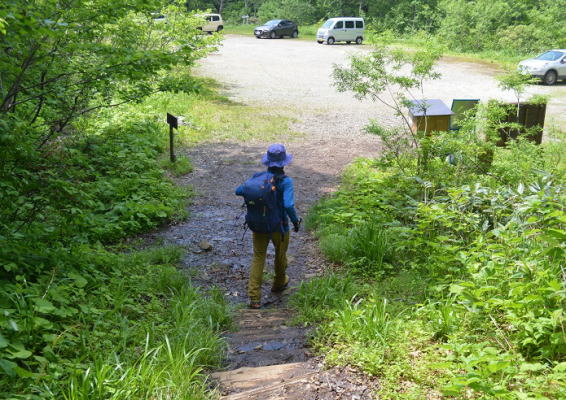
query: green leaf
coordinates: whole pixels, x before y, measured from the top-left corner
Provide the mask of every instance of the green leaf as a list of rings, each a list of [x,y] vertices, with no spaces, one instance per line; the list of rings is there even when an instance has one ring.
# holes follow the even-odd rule
[[[34,298],[35,308],[34,306],[35,311],[42,313],[51,313],[55,310],[56,310],[55,306],[49,301],[45,299],[41,298],[36,298],[35,300]]]
[[[8,340],[1,334],[0,335],[0,348],[4,348],[8,346],[9,344]]]
[[[538,363],[525,363],[521,364],[520,369],[523,372],[535,372],[543,370],[547,368],[544,364]]]
[[[32,352],[28,350],[22,349],[23,350],[18,350],[14,352],[8,352],[9,356],[9,358],[16,359],[25,359],[29,358],[32,354]]]
[[[451,285],[450,286],[450,293],[459,294],[461,294],[465,289],[464,287],[459,285],[453,284]]]
[[[75,285],[79,288],[81,288],[85,287],[88,283],[87,279],[85,278],[81,275],[77,273],[73,272],[70,272],[68,276],[75,281]]]
[[[30,378],[34,376],[34,375],[32,372],[18,366],[17,365],[14,369],[14,370],[20,378]]]
[[[15,369],[17,366],[17,364],[13,362],[9,361],[5,359],[0,359],[0,367],[7,375],[12,376],[12,377],[16,375]]]

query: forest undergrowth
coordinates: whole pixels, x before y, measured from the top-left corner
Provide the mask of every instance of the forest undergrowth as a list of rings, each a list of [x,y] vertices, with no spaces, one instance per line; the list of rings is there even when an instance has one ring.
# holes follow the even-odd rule
[[[0,335],[0,392],[3,398],[18,399],[50,398],[69,399],[203,398],[205,390],[203,369],[219,365],[224,344],[219,334],[230,326],[230,314],[220,292],[204,293],[190,285],[190,276],[178,268],[184,249],[156,244],[144,249],[141,240],[125,240],[156,228],[169,221],[186,217],[186,205],[191,195],[190,189],[177,186],[162,167],[169,167],[172,175],[190,172],[190,160],[181,157],[176,164],[165,162],[167,130],[162,118],[168,106],[157,107],[166,99],[176,100],[176,106],[225,107],[223,99],[205,86],[206,82],[184,76],[181,80],[189,90],[156,94],[141,103],[103,111],[76,122],[79,133],[49,146],[49,158],[22,143],[12,155],[12,169],[2,176],[2,186],[10,196],[2,205],[2,261]],[[145,109],[151,107],[155,113],[147,113]]]
[[[419,165],[415,151],[392,157],[390,152],[378,159],[359,159],[345,172],[340,190],[314,207],[309,214],[308,225],[319,238],[322,251],[336,266],[334,272],[302,284],[292,301],[300,312],[299,323],[318,325],[311,342],[328,365],[352,365],[380,380],[380,398],[397,399],[447,398],[462,399],[560,399],[566,396],[566,336],[564,311],[566,304],[566,203],[565,188],[566,168],[564,134],[556,131],[540,147],[524,139],[510,142],[506,148],[492,146],[480,139],[474,124],[457,132],[437,133],[422,139],[420,151],[427,165]]]

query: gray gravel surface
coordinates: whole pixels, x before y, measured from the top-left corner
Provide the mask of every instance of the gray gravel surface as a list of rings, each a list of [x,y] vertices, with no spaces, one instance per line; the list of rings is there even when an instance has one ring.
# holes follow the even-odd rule
[[[350,93],[338,93],[332,85],[331,74],[333,64],[346,65],[350,55],[370,52],[372,46],[340,45],[328,46],[309,41],[287,39],[261,40],[246,36],[227,35],[220,50],[203,61],[199,72],[227,84],[227,94],[233,99],[251,104],[267,104],[275,107],[294,106],[301,110],[322,110],[324,117],[308,118],[308,123],[300,126],[311,132],[338,133],[348,135],[354,131],[361,132],[370,118],[377,119],[381,124],[390,125],[397,121],[383,104],[355,100]],[[453,98],[488,99],[515,100],[513,94],[499,90],[495,75],[503,72],[492,64],[468,61],[459,58],[445,57],[438,64],[436,70],[442,75],[441,79],[425,83],[425,97],[442,99],[449,107]],[[551,96],[548,112],[548,121],[557,123],[566,130],[566,83],[560,83],[555,86],[532,85],[526,90],[525,99],[533,94],[543,94]]]

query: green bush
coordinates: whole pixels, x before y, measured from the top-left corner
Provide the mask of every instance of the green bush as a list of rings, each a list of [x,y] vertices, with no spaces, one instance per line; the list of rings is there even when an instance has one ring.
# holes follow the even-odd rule
[[[401,171],[398,163],[389,159],[356,161],[346,173],[340,190],[314,207],[308,218],[309,226],[321,238],[321,248],[334,262],[343,264],[350,285],[359,287],[354,298],[333,290],[337,278],[302,287],[298,294],[302,319],[323,321],[314,336],[314,344],[329,364],[351,364],[380,377],[380,396],[393,399],[420,398],[443,394],[448,398],[539,398],[558,399],[566,396],[566,389],[562,383],[566,378],[565,294],[564,273],[566,266],[566,200],[563,163],[557,163],[564,151],[564,143],[553,141],[537,146],[523,140],[511,141],[506,148],[495,148],[479,139],[474,126],[467,126],[457,133],[436,133],[422,143],[421,149],[426,168],[420,169],[408,154]],[[337,298],[328,309],[314,305],[321,293],[331,293]],[[493,159],[484,167],[479,168],[481,150],[490,149]],[[368,274],[377,265],[390,274]],[[407,388],[399,393],[400,384]]]
[[[230,319],[222,296],[219,292],[202,293],[191,286],[188,277],[177,269],[183,249],[165,247],[140,251],[126,244],[114,245],[133,235],[153,229],[166,222],[186,215],[185,207],[189,192],[170,181],[159,164],[167,142],[166,130],[162,122],[131,107],[102,112],[76,124],[77,132],[38,149],[36,145],[41,129],[26,129],[10,119],[0,122],[9,128],[0,135],[3,145],[9,144],[13,151],[1,153],[0,183],[3,199],[0,209],[0,391],[2,398],[132,399],[153,398],[204,398],[207,388],[202,370],[220,363],[223,347],[219,333],[228,326]]]

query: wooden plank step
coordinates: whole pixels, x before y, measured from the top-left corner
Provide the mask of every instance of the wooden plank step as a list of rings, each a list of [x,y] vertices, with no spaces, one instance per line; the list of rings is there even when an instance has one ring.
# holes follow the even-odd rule
[[[245,399],[252,398],[257,395],[264,394],[270,391],[276,391],[278,388],[287,384],[300,381],[309,377],[316,373],[312,366],[305,362],[292,363],[251,368],[245,367],[234,370],[214,373],[212,377],[218,381],[223,394],[226,395],[222,399],[230,400]]]

